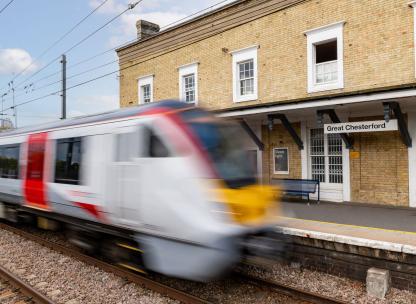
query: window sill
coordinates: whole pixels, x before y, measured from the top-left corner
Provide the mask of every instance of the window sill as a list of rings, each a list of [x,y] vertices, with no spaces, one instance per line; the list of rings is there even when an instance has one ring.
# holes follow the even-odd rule
[[[236,98],[236,96],[233,101],[235,103],[243,102],[254,101],[258,100],[258,98],[257,94],[250,94],[252,95],[240,96]]]
[[[337,82],[338,83],[331,83],[315,85],[308,87],[308,93],[313,93],[325,91],[335,90],[344,88],[344,85]]]

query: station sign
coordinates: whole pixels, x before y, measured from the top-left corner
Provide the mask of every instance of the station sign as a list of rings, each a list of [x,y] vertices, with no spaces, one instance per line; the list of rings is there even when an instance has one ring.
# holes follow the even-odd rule
[[[383,120],[375,121],[370,121],[350,122],[344,123],[324,124],[324,133],[327,134],[351,133],[366,132],[370,132],[393,131],[398,131],[398,123],[396,119],[387,122]]]

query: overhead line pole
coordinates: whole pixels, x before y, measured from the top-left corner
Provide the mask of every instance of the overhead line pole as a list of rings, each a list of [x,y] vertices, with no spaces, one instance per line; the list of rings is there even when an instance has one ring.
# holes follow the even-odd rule
[[[62,99],[62,115],[61,119],[66,119],[66,78],[66,63],[67,63],[65,54],[63,54],[62,57],[61,61],[62,65],[62,91],[61,95]]]
[[[12,92],[12,105],[11,109],[13,109],[13,114],[15,122],[15,127],[17,130],[17,108],[15,102],[15,93],[14,82],[13,80],[9,82],[10,91]]]

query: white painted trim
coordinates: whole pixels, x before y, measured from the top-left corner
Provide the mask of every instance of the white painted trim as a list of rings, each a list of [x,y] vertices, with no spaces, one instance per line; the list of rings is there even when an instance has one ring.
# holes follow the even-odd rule
[[[138,103],[140,104],[144,104],[143,100],[142,87],[142,86],[149,85],[150,85],[150,89],[151,93],[150,102],[152,102],[154,101],[153,96],[154,87],[153,82],[154,76],[152,75],[146,75],[148,76],[143,76],[138,78]]]
[[[308,35],[312,34],[317,31],[323,31],[329,29],[327,28],[332,28],[338,26],[344,26],[346,22],[347,21],[341,21],[333,23],[323,26],[308,30],[304,32],[304,35]]]
[[[151,77],[154,77],[154,74],[149,74],[141,76],[140,76],[135,79],[138,80],[139,80]]]
[[[273,148],[273,168],[274,174],[281,175],[289,175],[290,173],[290,161],[289,148],[287,147],[277,147]],[[276,149],[286,150],[287,152],[287,158],[288,165],[287,163],[288,169],[287,171],[276,171],[276,165],[275,160],[276,162],[275,154],[275,150],[278,150]]]
[[[193,62],[185,64],[182,65],[177,67],[178,70],[180,70],[180,69],[195,65],[199,65],[200,63],[198,61],[194,61],[196,62]]]
[[[302,229],[287,227],[281,227],[277,226],[276,231],[284,234],[322,240],[339,243],[357,246],[366,247],[391,251],[396,252],[400,252],[412,254],[414,255],[416,252],[416,246],[402,244],[385,241],[374,240],[356,237],[354,237],[347,235],[342,235]]]
[[[412,97],[416,96],[416,89],[405,89],[401,91],[375,93],[365,94],[354,96],[337,97],[314,101],[307,101],[300,103],[288,103],[284,104],[251,109],[245,109],[217,114],[221,117],[232,117],[243,116],[276,112],[280,112],[292,110],[333,106],[350,104],[368,102],[386,100],[399,98]]]
[[[198,63],[190,63],[179,68],[179,99],[183,101],[185,100],[184,87],[183,78],[186,76],[194,74],[195,84],[195,102],[188,104],[193,104],[197,105],[198,103]]]
[[[254,45],[246,47],[239,49],[228,52],[232,55],[235,55],[237,53],[244,52],[248,50],[254,49],[254,48],[258,49],[259,47],[259,45]]]
[[[344,42],[343,39],[343,28],[345,21],[333,23],[333,24],[307,31],[305,33],[307,37],[307,60],[308,82],[308,93],[311,93],[344,88],[344,67],[343,60],[344,56],[343,47]],[[315,73],[316,75],[315,45],[331,40],[337,40],[337,66],[338,76],[336,81],[328,83],[318,84],[315,82],[316,78]]]
[[[343,201],[347,202],[351,201],[351,192],[350,173],[350,151],[345,145],[345,143],[343,143],[343,192]]]
[[[301,137],[304,147],[304,148],[301,152],[301,169],[302,179],[308,179],[308,152],[309,146],[308,142],[307,129],[307,125],[306,121],[301,121]]]
[[[410,135],[412,139],[412,147],[408,148],[408,159],[409,181],[409,207],[416,207],[416,113],[412,112],[407,113],[408,117],[408,127]]]
[[[257,100],[258,98],[258,63],[257,65],[258,57],[257,51],[259,46],[250,47],[239,50],[232,53],[232,64],[233,86],[233,103],[248,101]],[[251,59],[253,60],[254,76],[254,93],[249,95],[240,96],[239,84],[239,80],[238,63]]]

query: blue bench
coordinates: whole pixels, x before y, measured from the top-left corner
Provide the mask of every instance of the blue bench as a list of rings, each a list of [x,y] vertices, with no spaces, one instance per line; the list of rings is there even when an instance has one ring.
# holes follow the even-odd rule
[[[317,193],[317,203],[321,202],[320,201],[320,180],[300,179],[272,179],[271,185],[276,185],[280,187],[282,192],[287,195],[302,196],[302,197],[306,196],[308,200],[308,205],[310,201],[310,194]]]

